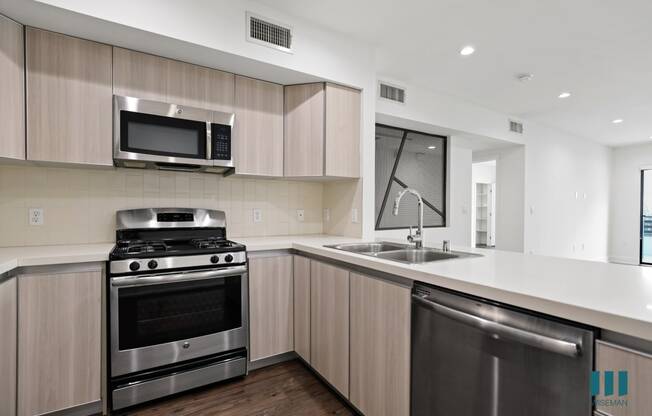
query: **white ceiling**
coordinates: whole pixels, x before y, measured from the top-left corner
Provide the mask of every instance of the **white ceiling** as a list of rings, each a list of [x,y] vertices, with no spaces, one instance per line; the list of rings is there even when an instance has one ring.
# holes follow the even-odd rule
[[[652,140],[652,120],[652,2],[641,0],[616,1],[606,0],[435,0],[259,0],[268,5],[370,43],[378,48],[378,74],[407,84],[455,95],[494,110],[541,122],[602,143],[615,146]],[[475,45],[476,53],[468,58],[457,54],[463,45]],[[515,74],[533,72],[534,78],[525,84],[515,80]],[[556,97],[563,91],[572,91],[572,97],[563,100]],[[622,124],[614,125],[610,121],[617,118],[625,119]]]

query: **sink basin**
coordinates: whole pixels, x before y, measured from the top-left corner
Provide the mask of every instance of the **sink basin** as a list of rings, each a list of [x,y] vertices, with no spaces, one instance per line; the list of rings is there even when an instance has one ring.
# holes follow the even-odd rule
[[[324,246],[326,247],[369,256],[387,260],[411,264],[417,264],[458,258],[481,256],[478,254],[453,251],[454,252],[445,252],[431,248],[425,248],[417,249],[412,246],[398,243],[382,242],[372,242],[370,243],[349,243]]]
[[[383,242],[373,242],[371,243],[351,243],[334,245],[326,246],[326,247],[355,253],[364,254],[374,254],[405,249],[409,246],[403,244]]]
[[[460,257],[460,254],[457,254],[448,252],[444,252],[425,248],[427,249],[407,249],[378,253],[376,257],[384,259],[407,263],[423,263]]]

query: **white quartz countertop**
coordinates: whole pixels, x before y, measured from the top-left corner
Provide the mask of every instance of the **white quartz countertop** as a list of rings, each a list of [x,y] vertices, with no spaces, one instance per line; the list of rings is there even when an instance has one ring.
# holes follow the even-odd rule
[[[652,341],[652,268],[541,256],[494,250],[473,249],[453,246],[453,250],[481,253],[481,257],[462,258],[417,265],[409,265],[323,247],[325,245],[363,241],[355,238],[318,235],[298,236],[232,238],[246,245],[249,252],[292,249],[398,276],[443,287],[594,326],[638,337]],[[113,244],[78,245],[0,248],[0,273],[8,272],[18,267],[102,261],[106,261]],[[427,242],[425,246],[438,246]]]
[[[9,272],[18,267],[50,265],[73,263],[99,262],[108,260],[108,255],[115,244],[109,243],[103,243],[101,244],[63,245],[47,246],[15,247],[0,248],[0,274]]]
[[[453,250],[480,253],[481,257],[461,258],[416,265],[409,265],[323,247],[331,244],[362,241],[354,238],[309,236],[300,237],[289,238],[264,238],[238,239],[247,245],[249,251],[290,248],[308,253],[439,286],[613,331],[652,340],[652,268],[542,256],[495,250],[472,249],[452,246]],[[426,242],[425,246],[437,247],[439,245]]]

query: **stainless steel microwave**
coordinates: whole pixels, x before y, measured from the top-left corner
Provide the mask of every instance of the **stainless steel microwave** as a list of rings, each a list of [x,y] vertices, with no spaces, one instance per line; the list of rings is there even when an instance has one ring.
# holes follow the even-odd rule
[[[146,168],[187,171],[204,171],[222,173],[234,167],[232,151],[232,133],[235,114],[122,96],[114,96],[114,165],[123,167]]]

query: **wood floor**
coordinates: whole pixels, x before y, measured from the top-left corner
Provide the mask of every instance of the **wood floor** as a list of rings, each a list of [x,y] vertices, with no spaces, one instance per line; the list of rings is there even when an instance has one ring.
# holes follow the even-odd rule
[[[247,377],[225,382],[140,406],[123,415],[135,416],[172,415],[178,416],[201,415],[239,416],[256,415],[260,416],[321,415],[352,415],[356,414],[297,359],[251,372]]]

